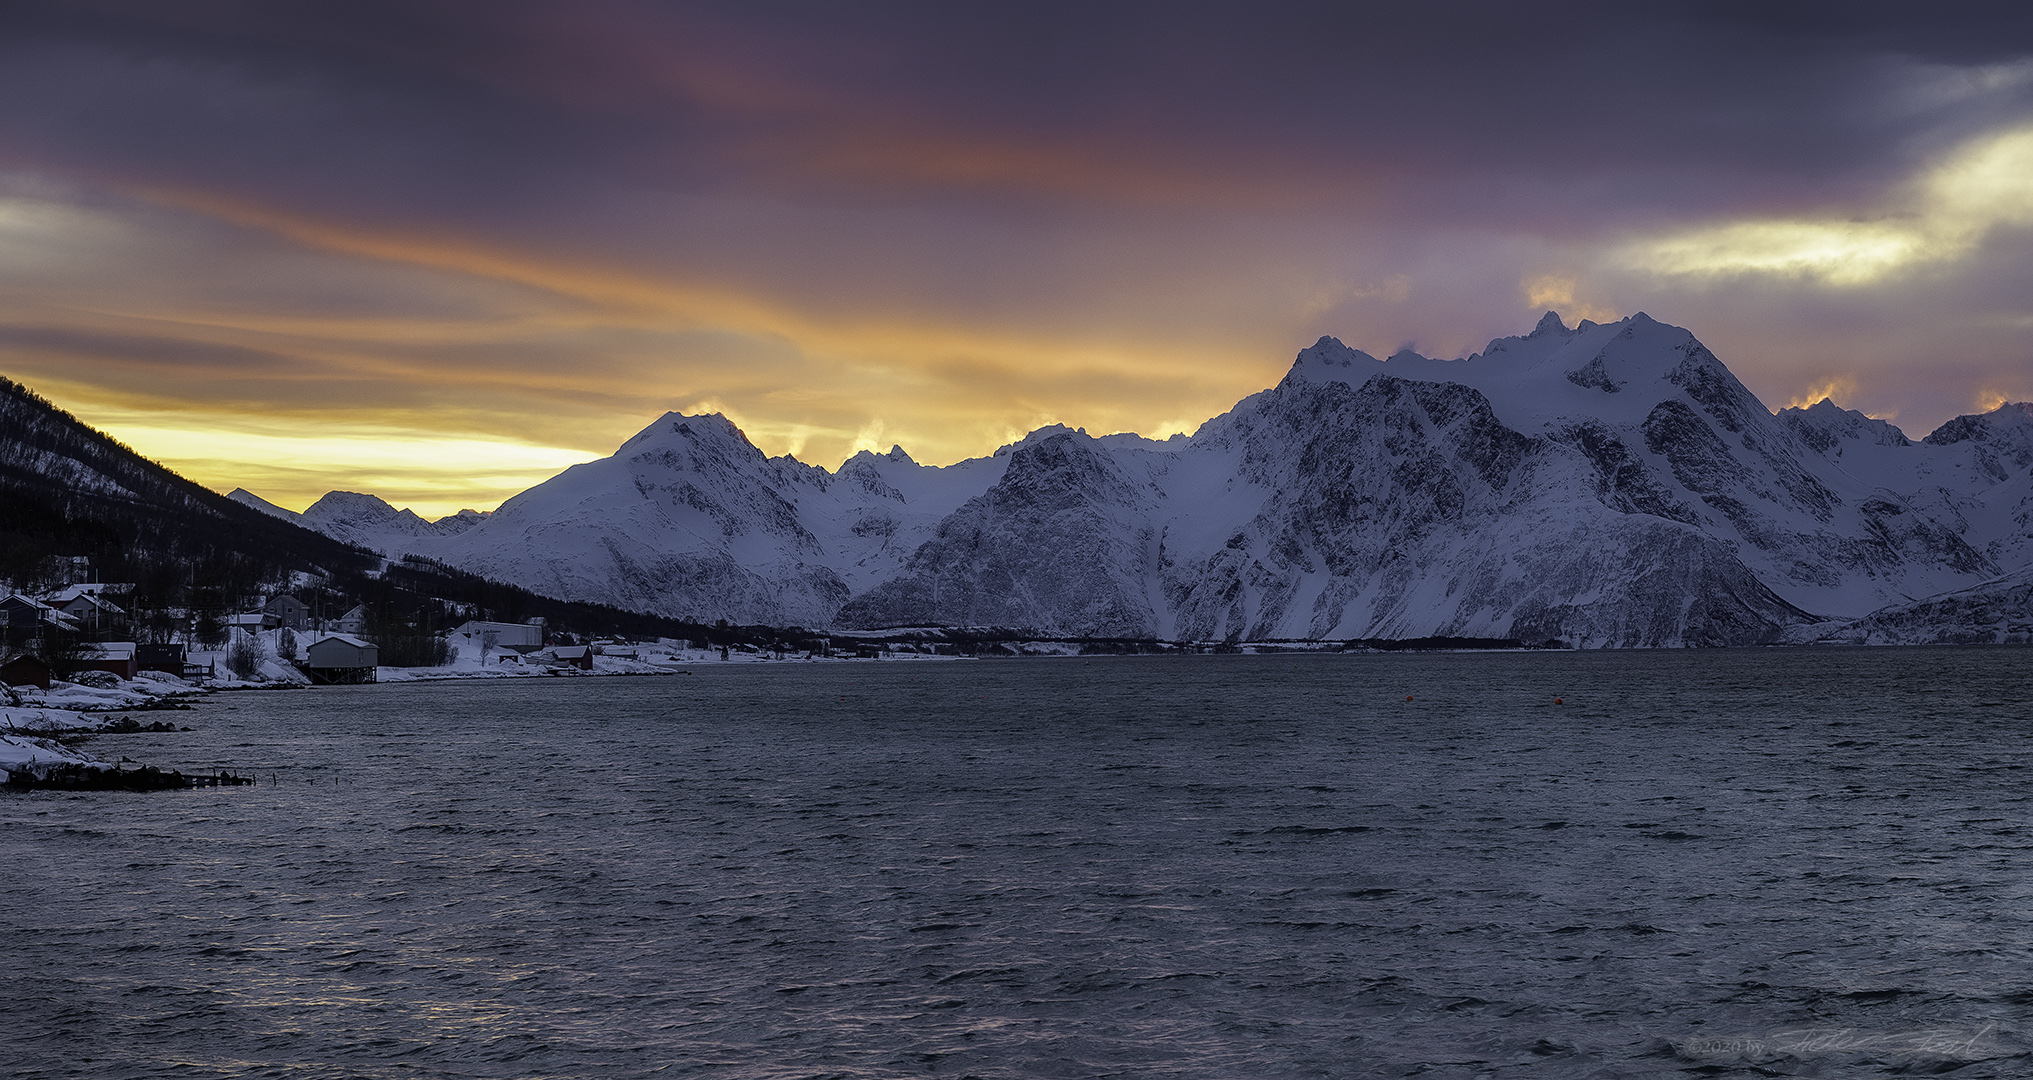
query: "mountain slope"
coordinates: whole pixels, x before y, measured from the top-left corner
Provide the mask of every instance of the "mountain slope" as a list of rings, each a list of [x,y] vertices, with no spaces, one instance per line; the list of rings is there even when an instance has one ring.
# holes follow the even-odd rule
[[[142,562],[172,560],[186,562],[237,560],[256,576],[285,574],[290,571],[356,571],[376,562],[370,555],[321,534],[267,517],[172,472],[80,422],[18,384],[0,378],[0,544],[12,554],[9,576],[19,579],[28,571],[21,561],[56,556],[88,556],[103,580],[128,580]]]
[[[939,470],[918,465],[898,448],[883,456],[862,452],[833,473],[784,458],[768,459],[723,417],[668,414],[625,443],[614,456],[578,466],[507,501],[497,512],[454,537],[421,537],[403,546],[485,576],[515,582],[547,594],[675,615],[778,625],[825,626],[849,596],[892,575],[947,514],[999,474],[1004,462],[986,459]]]
[[[1987,644],[2033,644],[2033,569],[2025,569],[1979,585],[1914,602],[1889,606],[1853,621],[1812,627],[1788,637],[1799,642],[1866,645]]]
[[[378,556],[287,520],[291,514],[242,492],[224,497],[137,454],[13,382],[0,379],[0,576],[25,589],[80,580],[83,573],[136,585],[126,604],[135,621],[121,631],[149,641],[182,640],[191,629],[190,614],[224,615],[232,603],[283,587],[335,614],[362,603],[385,618],[440,618],[449,611],[488,613],[513,620],[541,614],[555,627],[583,632],[710,637],[718,632],[646,615],[568,603],[428,564],[402,563],[384,567]]]
[[[1890,425],[1838,407],[1825,400],[1807,409],[1784,409],[1779,418],[1816,451],[1849,474],[1898,493],[1905,503],[1938,524],[2003,570],[2033,563],[2033,403],[2009,403],[1987,413],[1954,417],[1916,445]]]
[[[1157,441],[1046,428],[987,457],[935,469],[901,453],[856,455],[835,472],[764,455],[722,417],[664,416],[605,460],[579,465],[511,500],[492,516],[444,536],[381,513],[374,541],[556,595],[673,615],[820,626],[998,625],[1055,635],[1199,639],[1509,637],[1597,646],[1716,645],[1778,640],[1795,628],[1973,586],[2023,566],[2033,554],[2033,425],[2024,406],[1955,421],[1917,445],[1889,425],[1825,405],[1773,415],[1689,332],[1644,317],[1569,328],[1550,312],[1529,335],[1499,339],[1466,360],[1435,360],[1405,352],[1382,361],[1326,337],[1300,353],[1284,379],[1185,437]]]

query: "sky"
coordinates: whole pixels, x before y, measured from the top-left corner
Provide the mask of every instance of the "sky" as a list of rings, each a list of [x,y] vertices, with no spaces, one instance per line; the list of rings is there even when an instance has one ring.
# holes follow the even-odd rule
[[[1048,422],[1163,437],[1199,424],[1280,378],[1297,351],[1325,333],[1372,352],[1456,357],[1530,328],[1545,309],[1602,322],[1640,312],[1691,329],[1772,409],[1829,398],[1921,435],[1953,416],[2033,397],[2033,6],[1989,3],[873,3],[358,0],[329,2],[0,2],[0,372],[193,479],[300,509],[329,489],[368,491],[429,516],[492,506],[572,463],[605,455],[665,411],[726,413],[765,451],[831,467],[856,451],[900,446],[927,464],[982,455]]]

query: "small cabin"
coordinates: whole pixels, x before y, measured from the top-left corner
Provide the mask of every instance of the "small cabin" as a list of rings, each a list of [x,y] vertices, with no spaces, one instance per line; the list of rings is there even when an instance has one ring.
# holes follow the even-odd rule
[[[9,686],[33,686],[49,690],[52,680],[52,669],[45,660],[30,654],[22,654],[0,666],[0,681]]]
[[[581,645],[582,646],[560,646],[553,651],[558,661],[569,666],[589,671],[593,670],[593,647]]]
[[[304,665],[314,685],[368,683],[377,681],[378,647],[372,643],[351,635],[329,634],[311,643],[305,650],[306,660]]]

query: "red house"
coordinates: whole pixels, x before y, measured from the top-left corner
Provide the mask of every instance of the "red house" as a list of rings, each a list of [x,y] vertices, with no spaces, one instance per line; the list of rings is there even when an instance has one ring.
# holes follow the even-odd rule
[[[9,686],[35,686],[46,690],[51,686],[52,670],[47,662],[31,654],[22,654],[0,666],[0,681]]]
[[[136,644],[129,642],[99,643],[93,646],[91,651],[77,662],[77,669],[81,671],[106,671],[128,681],[138,677],[139,667]]]

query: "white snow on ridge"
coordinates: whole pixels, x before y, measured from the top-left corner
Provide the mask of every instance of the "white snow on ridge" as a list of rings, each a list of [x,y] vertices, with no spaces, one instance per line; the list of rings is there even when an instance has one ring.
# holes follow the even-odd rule
[[[856,454],[834,471],[761,454],[725,417],[665,414],[608,458],[575,466],[506,502],[495,514],[429,523],[370,496],[334,492],[300,517],[307,526],[396,555],[413,552],[551,595],[694,618],[810,626],[1009,625],[1047,633],[1194,637],[1552,636],[1594,646],[1776,641],[1788,628],[1970,587],[2033,562],[2033,405],[1957,419],[1917,444],[1890,425],[1824,404],[1772,414],[1689,332],[1642,316],[1569,328],[1550,312],[1529,335],[1498,339],[1467,359],[1437,360],[1405,352],[1382,361],[1327,337],[1300,353],[1286,378],[1187,435],[1161,441],[1048,426],[987,456],[944,467],[920,466],[901,449]]]

